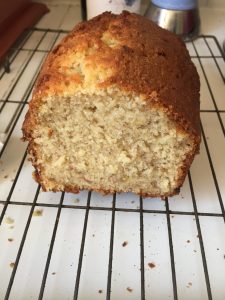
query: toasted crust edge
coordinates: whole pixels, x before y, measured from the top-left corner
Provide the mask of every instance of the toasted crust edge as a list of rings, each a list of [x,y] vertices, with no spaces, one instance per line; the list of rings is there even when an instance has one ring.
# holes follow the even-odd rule
[[[48,56],[42,68],[34,90],[33,97],[29,105],[29,110],[26,115],[22,128],[23,134],[23,140],[29,141],[29,148],[28,152],[31,154],[33,166],[35,167],[35,178],[38,183],[40,183],[44,190],[63,191],[76,193],[83,189],[82,187],[72,186],[65,186],[64,189],[58,189],[56,182],[54,188],[50,189],[44,184],[45,180],[42,175],[41,168],[36,163],[38,155],[36,153],[32,135],[32,131],[35,127],[37,121],[36,118],[36,112],[41,105],[42,99],[46,94],[45,83],[49,81],[49,75],[50,62],[52,59],[53,55],[57,55],[57,50],[67,42],[70,36],[76,35],[79,30],[85,30],[86,23],[83,22],[77,25],[70,35],[63,40]],[[161,195],[159,194],[148,194],[140,192],[139,195],[145,197],[168,197],[179,193],[180,186],[182,185],[186,176],[188,170],[194,158],[195,154],[199,152],[199,147],[201,138],[200,135],[200,129],[192,124],[189,120],[186,119],[180,110],[174,110],[174,107],[168,106],[157,92],[154,91],[147,95],[145,101],[152,105],[152,101],[157,98],[157,103],[154,104],[159,107],[173,120],[177,123],[177,128],[189,133],[190,137],[194,143],[194,147],[192,153],[189,154],[179,172],[180,174],[176,187],[170,194]],[[98,188],[94,187],[89,190],[98,191],[105,194],[119,192],[128,192],[126,191],[106,190],[103,188]],[[106,13],[91,20],[93,26],[103,18],[107,17],[111,18],[111,16],[115,17],[115,15]],[[127,90],[127,86],[120,86],[121,89]],[[199,80],[196,76],[197,84],[199,84]],[[131,14],[125,13],[125,15],[135,15]],[[56,78],[55,85],[59,78]],[[163,32],[163,29],[158,29]],[[172,36],[169,32],[168,35]],[[54,74],[52,74],[53,78]]]

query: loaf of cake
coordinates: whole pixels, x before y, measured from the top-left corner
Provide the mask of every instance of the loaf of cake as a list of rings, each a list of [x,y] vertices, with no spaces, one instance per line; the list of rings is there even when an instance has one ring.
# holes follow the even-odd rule
[[[34,177],[45,191],[63,191],[76,193],[84,189],[99,191],[103,193],[130,192],[149,197],[167,197],[178,193],[196,153],[199,151],[200,138],[199,77],[183,42],[174,35],[141,16],[125,12],[119,15],[106,12],[89,21],[78,24],[48,56],[40,72],[23,126],[24,139],[29,142],[28,152],[35,170]]]

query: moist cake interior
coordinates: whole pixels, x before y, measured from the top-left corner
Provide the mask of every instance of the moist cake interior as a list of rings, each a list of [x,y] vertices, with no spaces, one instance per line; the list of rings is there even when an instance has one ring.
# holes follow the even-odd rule
[[[37,113],[38,122],[33,133],[35,150],[38,154],[37,168],[43,177],[43,185],[49,186],[47,189],[63,190],[66,186],[76,186],[80,189],[90,189],[110,191],[131,191],[144,194],[151,192],[152,196],[168,195],[174,191],[186,157],[193,151],[193,142],[188,134],[183,131],[170,119],[162,109],[152,106],[139,96],[122,92],[111,88],[106,90],[99,90],[88,94],[79,92],[74,95],[55,96],[42,99],[42,103]]]

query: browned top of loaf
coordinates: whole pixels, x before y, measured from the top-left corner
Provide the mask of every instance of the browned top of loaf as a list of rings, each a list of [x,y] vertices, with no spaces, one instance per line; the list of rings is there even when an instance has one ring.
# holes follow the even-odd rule
[[[74,29],[52,52],[48,57],[43,67],[37,82],[31,107],[36,106],[44,94],[59,94],[67,91],[71,92],[75,91],[77,86],[82,86],[85,74],[81,74],[79,70],[71,72],[71,66],[78,61],[83,59],[82,53],[85,53],[85,63],[93,73],[95,83],[97,88],[116,86],[120,89],[142,95],[145,100],[164,107],[165,111],[184,128],[199,137],[199,78],[196,69],[191,60],[183,42],[178,37],[163,29],[141,16],[127,12],[117,15],[106,12],[89,21],[78,24]],[[105,74],[102,80],[97,77],[101,72]]]

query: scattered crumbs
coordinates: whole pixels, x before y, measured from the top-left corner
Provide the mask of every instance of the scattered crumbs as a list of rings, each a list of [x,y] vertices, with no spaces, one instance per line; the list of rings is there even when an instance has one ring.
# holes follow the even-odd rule
[[[8,175],[6,175],[5,174],[4,179],[7,179],[8,177]]]
[[[188,243],[190,243],[190,240],[185,241]]]
[[[191,286],[192,286],[192,282],[189,282],[188,285]]]
[[[132,199],[131,204],[134,204],[136,202],[133,200]]]
[[[5,223],[9,224],[13,224],[14,223],[14,219],[10,217],[6,217],[5,222]]]
[[[216,249],[219,250],[219,248]]]
[[[103,292],[103,290],[99,289],[98,292],[100,294],[104,293]]]
[[[43,209],[37,209],[33,212],[33,216],[37,217],[35,216],[39,217],[37,216],[42,216],[43,214]]]
[[[13,238],[8,238],[8,241],[11,242],[13,241]]]
[[[155,268],[156,267],[155,263],[151,262],[152,263],[148,263],[148,266],[151,268]]]
[[[75,203],[79,203],[81,201],[77,198],[72,201]]]
[[[171,218],[174,218],[174,215],[172,215]]]
[[[198,251],[196,250],[192,250],[196,253]]]
[[[56,273],[57,272],[52,272],[52,275],[55,275]]]
[[[127,286],[127,291],[131,293],[133,290],[132,288],[128,287]]]
[[[95,237],[95,234],[92,234],[92,237]]]
[[[15,266],[15,263],[13,262],[8,265],[12,268]]]
[[[122,247],[126,247],[128,245],[128,241],[124,241],[122,244]]]

